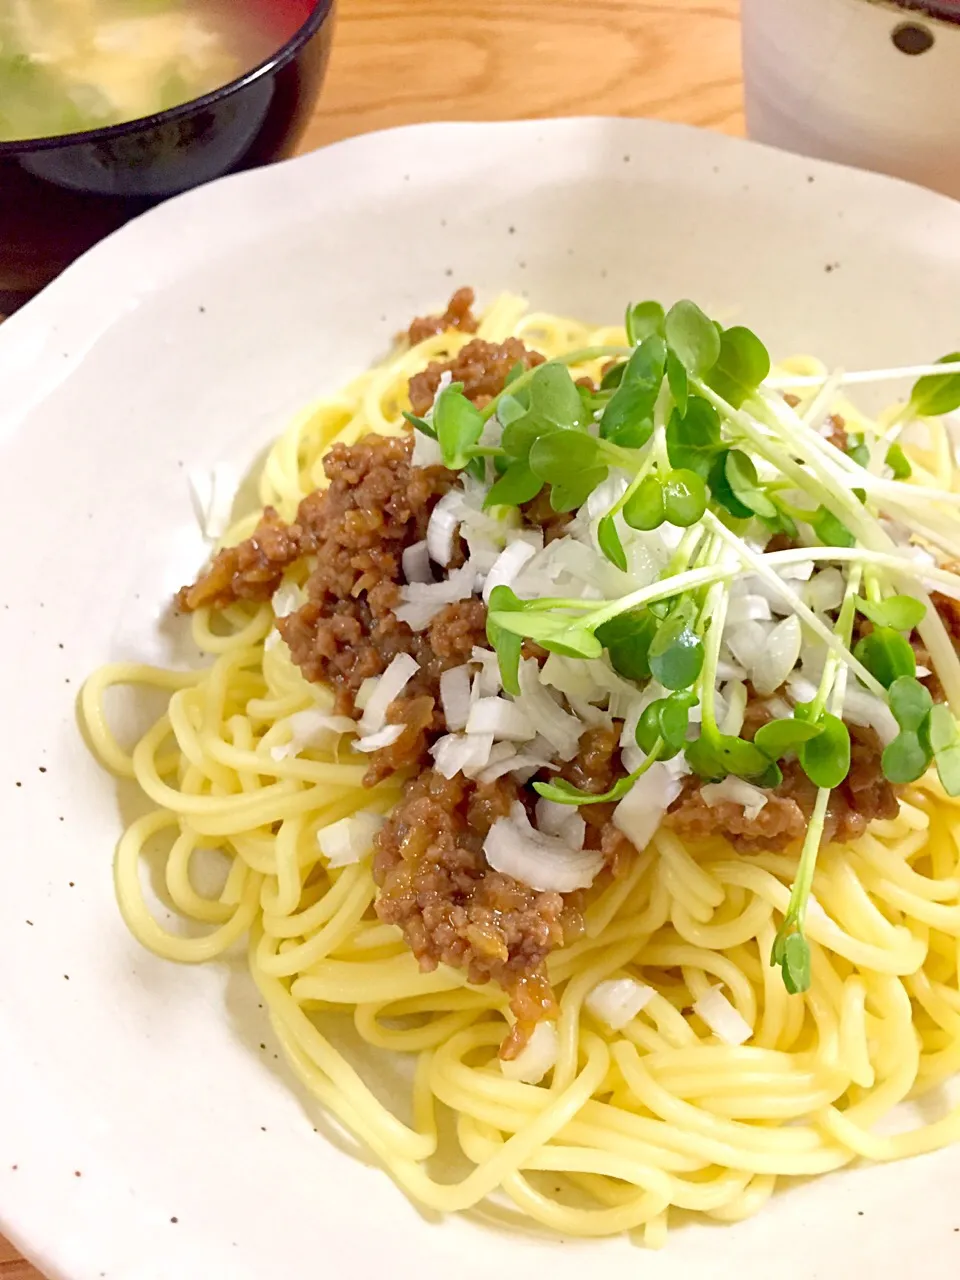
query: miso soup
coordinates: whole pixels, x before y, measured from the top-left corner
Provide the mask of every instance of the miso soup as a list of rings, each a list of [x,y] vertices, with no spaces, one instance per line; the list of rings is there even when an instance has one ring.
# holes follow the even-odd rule
[[[92,129],[140,118],[188,101],[224,85],[263,61],[282,42],[252,0],[0,0],[0,141],[22,140]]]

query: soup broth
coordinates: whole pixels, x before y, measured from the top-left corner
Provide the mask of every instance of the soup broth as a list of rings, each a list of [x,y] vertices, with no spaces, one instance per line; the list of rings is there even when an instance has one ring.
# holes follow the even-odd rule
[[[59,135],[121,123],[171,108],[224,85],[260,63],[278,47],[277,35],[249,0],[0,0],[0,142]]]

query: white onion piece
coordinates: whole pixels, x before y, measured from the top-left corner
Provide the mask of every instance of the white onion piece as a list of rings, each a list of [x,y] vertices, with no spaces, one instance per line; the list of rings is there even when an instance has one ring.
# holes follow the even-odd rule
[[[532,827],[522,804],[515,802],[508,818],[499,818],[491,827],[484,843],[483,850],[489,864],[495,870],[510,876],[538,892],[553,892],[566,893],[590,886],[604,864],[603,854],[598,851],[575,850],[559,838],[546,836]]]
[[[568,697],[574,697],[593,702],[601,700],[608,691],[608,686],[602,679],[603,663],[598,659],[583,660],[570,658],[550,652],[540,671],[540,682],[554,688]],[[636,697],[636,691],[631,685],[630,691]]]
[[[425,539],[403,549],[402,556],[402,569],[406,583],[429,583],[433,581],[433,576],[427,544]]]
[[[864,689],[852,687],[848,684],[845,695],[842,713],[844,719],[851,724],[871,728],[875,731],[883,746],[889,745],[898,734],[899,730],[895,717],[886,702]]]
[[[466,775],[469,770],[482,770],[488,764],[493,746],[493,735],[472,735],[450,734],[439,738],[429,750],[434,759],[434,768],[444,777],[449,779],[462,772]]]
[[[746,672],[742,666],[722,657],[718,659],[716,669],[716,676],[719,681],[742,680],[746,677]],[[693,719],[693,713],[699,709],[694,707],[691,711],[691,719]]]
[[[731,599],[728,605],[726,622],[730,626],[734,626],[751,621],[767,621],[771,619],[772,615],[769,601],[762,595],[745,594]]]
[[[727,998],[719,987],[711,987],[693,1006],[693,1010],[716,1036],[725,1043],[732,1046],[737,1046],[742,1044],[753,1036],[753,1030],[735,1007]]]
[[[767,637],[771,628],[758,621],[749,621],[725,629],[724,640],[730,652],[737,663],[747,671],[751,670],[767,642]]]
[[[445,670],[441,675],[439,685],[441,703],[448,731],[463,730],[466,726],[471,704],[471,682],[469,666],[465,664]]]
[[[279,618],[288,616],[300,608],[304,601],[304,593],[301,587],[295,583],[284,580],[274,593],[271,600],[271,604],[275,617]]]
[[[353,745],[356,750],[365,753],[371,753],[393,745],[403,733],[405,728],[404,724],[388,724],[372,733],[357,739]]]
[[[264,641],[264,650],[268,653],[285,644],[279,632],[273,627],[268,633]]]
[[[663,762],[657,761],[637,781],[628,793],[617,805],[612,818],[613,823],[635,846],[640,853],[644,850],[656,832],[668,807],[680,795],[681,783]]]
[[[652,987],[629,978],[606,980],[596,985],[585,999],[584,1004],[592,1015],[615,1031],[619,1031],[628,1025],[656,994]]]
[[[527,659],[520,662],[519,679],[521,695],[517,702],[537,732],[545,738],[560,759],[569,761],[576,755],[580,738],[585,728],[582,722],[559,707],[540,680],[539,668],[535,659]]]
[[[531,722],[519,705],[502,698],[480,698],[470,709],[466,727],[468,733],[492,733],[495,739],[523,742],[528,741],[535,736],[535,730]]]
[[[458,489],[451,489],[435,506],[428,523],[427,534],[427,543],[430,559],[443,566],[448,565],[453,557],[455,533],[463,518],[463,495]]]
[[[499,1059],[501,1072],[506,1079],[529,1084],[539,1084],[557,1062],[559,1042],[555,1024],[541,1021],[535,1027],[527,1043],[517,1056],[510,1061]]]
[[[385,816],[366,812],[360,812],[320,828],[317,834],[317,842],[321,852],[327,860],[330,867],[339,868],[359,862],[371,852],[377,835],[386,821]]]
[[[841,571],[832,565],[822,570],[810,579],[801,594],[804,601],[813,611],[820,613],[831,611],[841,607],[847,586]]]
[[[814,566],[812,559],[811,561],[802,561],[792,564],[779,566],[778,574],[785,581],[807,581],[812,577]]]
[[[360,735],[368,735],[382,728],[386,722],[386,716],[389,706],[402,692],[409,681],[420,669],[416,660],[410,654],[396,654],[366,699],[359,725]]]
[[[768,797],[762,789],[740,778],[731,775],[719,782],[705,785],[701,788],[700,793],[704,801],[710,808],[726,802],[741,805],[744,810],[744,816],[750,821],[754,820],[768,802]]]
[[[512,586],[523,567],[536,555],[536,548],[524,540],[513,541],[499,554],[487,573],[483,589],[483,600],[488,602],[493,589],[500,585]]]
[[[356,709],[362,712],[365,710],[379,682],[379,677],[368,677],[362,681],[354,697],[354,704]]]
[[[773,719],[783,719],[792,717],[792,709],[789,703],[783,697],[774,697],[764,701],[763,705]]]
[[[441,466],[443,462],[442,452],[438,441],[415,428],[412,455],[412,464],[417,467]]]
[[[333,746],[343,733],[356,731],[357,725],[353,718],[328,714],[314,707],[291,715],[289,721],[292,734],[290,742],[270,748],[272,760],[279,761],[291,756],[298,756],[304,748]]]
[[[593,727],[599,727],[612,728],[612,719],[608,713],[584,699],[568,694],[567,700],[573,714],[586,725]]]
[[[784,683],[798,662],[802,643],[802,631],[799,617],[790,614],[773,628],[752,664],[748,667],[754,687],[761,696],[771,694]]]
[[[497,743],[494,749],[498,746],[510,747],[510,755],[495,761],[491,753],[491,764],[476,776],[477,781],[484,783],[491,782],[509,772],[519,783],[524,784],[535,774],[547,768],[552,769],[558,767],[550,761],[549,756],[532,750],[533,744],[529,744],[524,751],[518,752],[512,743]]]
[[[818,686],[804,676],[794,673],[787,682],[787,691],[791,699],[795,702],[808,702],[814,700],[818,695]]]
[[[475,646],[472,651],[471,662],[479,664],[480,671],[473,685],[478,691],[477,696],[496,696],[501,690],[501,684],[498,658],[494,651],[480,648]]]
[[[725,684],[723,690],[723,696],[727,705],[723,718],[719,723],[720,732],[734,737],[739,736],[744,720],[748,697],[746,686],[741,680],[732,680]]]
[[[404,603],[393,610],[398,620],[405,622],[415,631],[423,631],[446,605],[468,598],[473,594],[478,571],[472,559],[439,582],[421,583],[409,583],[399,588]]]
[[[541,796],[537,801],[535,812],[537,828],[544,834],[562,839],[573,848],[582,849],[585,841],[586,831],[586,823],[576,806],[557,803]]]

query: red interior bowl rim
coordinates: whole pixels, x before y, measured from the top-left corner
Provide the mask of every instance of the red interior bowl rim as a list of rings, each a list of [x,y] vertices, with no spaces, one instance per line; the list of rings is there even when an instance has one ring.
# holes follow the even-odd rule
[[[316,0],[315,7],[305,22],[275,53],[243,75],[208,93],[162,112],[109,126],[67,134],[39,138],[0,142],[0,158],[39,151],[46,151],[110,140],[146,131],[188,117],[237,93],[258,80],[272,74],[295,57],[318,31],[330,15],[337,0]]]

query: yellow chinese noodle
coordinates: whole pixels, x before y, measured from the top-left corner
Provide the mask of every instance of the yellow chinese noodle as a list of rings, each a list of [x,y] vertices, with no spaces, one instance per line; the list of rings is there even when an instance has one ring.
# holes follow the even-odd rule
[[[664,830],[623,876],[590,897],[581,940],[549,957],[549,972],[560,999],[557,1065],[540,1086],[511,1081],[501,1072],[496,1051],[507,1029],[507,998],[496,986],[471,987],[459,970],[421,971],[396,930],[376,921],[370,861],[330,870],[319,852],[317,831],[360,808],[385,813],[400,795],[397,780],[364,791],[365,760],[348,752],[277,752],[293,736],[291,717],[310,707],[331,708],[330,691],[305,682],[274,631],[271,606],[236,605],[214,618],[202,610],[193,619],[193,639],[212,661],[203,671],[175,672],[127,664],[107,667],[89,679],[82,696],[82,721],[103,765],[135,783],[153,807],[122,834],[116,853],[116,890],[125,922],[143,945],[169,960],[206,963],[246,937],[250,969],[292,1071],[316,1099],[364,1142],[409,1195],[436,1211],[460,1211],[496,1195],[530,1218],[568,1237],[633,1232],[653,1248],[663,1243],[673,1209],[731,1223],[763,1208],[781,1178],[827,1173],[858,1159],[887,1160],[931,1150],[960,1138],[960,1109],[927,1123],[909,1114],[894,1129],[880,1124],[895,1106],[960,1072],[960,812],[930,776],[908,790],[897,819],[878,823],[853,846],[828,845],[820,857],[807,926],[813,957],[813,988],[804,996],[789,996],[768,957],[796,869],[796,854],[737,855],[719,840],[694,849]],[[259,498],[291,520],[302,497],[325,483],[322,460],[332,443],[403,430],[409,375],[463,347],[469,336],[449,331],[399,353],[299,416],[273,447],[259,475]],[[497,342],[513,334],[547,355],[624,340],[622,332],[526,311],[521,300],[503,296],[482,318],[480,336]],[[413,1080],[407,1117],[392,1114],[325,1032],[330,1011],[348,1012],[361,1039],[380,1055],[383,1074]],[[163,691],[170,699],[165,713],[131,750],[117,742],[104,711],[105,695],[116,684]],[[658,993],[629,1025],[616,1034],[585,1011],[584,999],[602,979],[626,975],[641,979]],[[164,853],[166,894],[177,913],[207,930],[173,934],[158,923],[144,901],[138,863],[147,848]],[[720,1042],[690,1009],[718,981],[754,1033],[740,1048]],[[457,1181],[437,1178],[438,1111],[452,1112],[457,1142],[471,1169]],[[949,451],[934,424],[916,462],[929,483],[952,485]],[[229,867],[220,893],[201,892],[197,867],[216,849]],[[251,533],[258,517],[253,511],[229,530],[227,545]],[[794,373],[817,372],[806,359],[790,362]],[[404,1054],[416,1060],[412,1073],[399,1068]],[[599,360],[574,373],[599,374]]]

